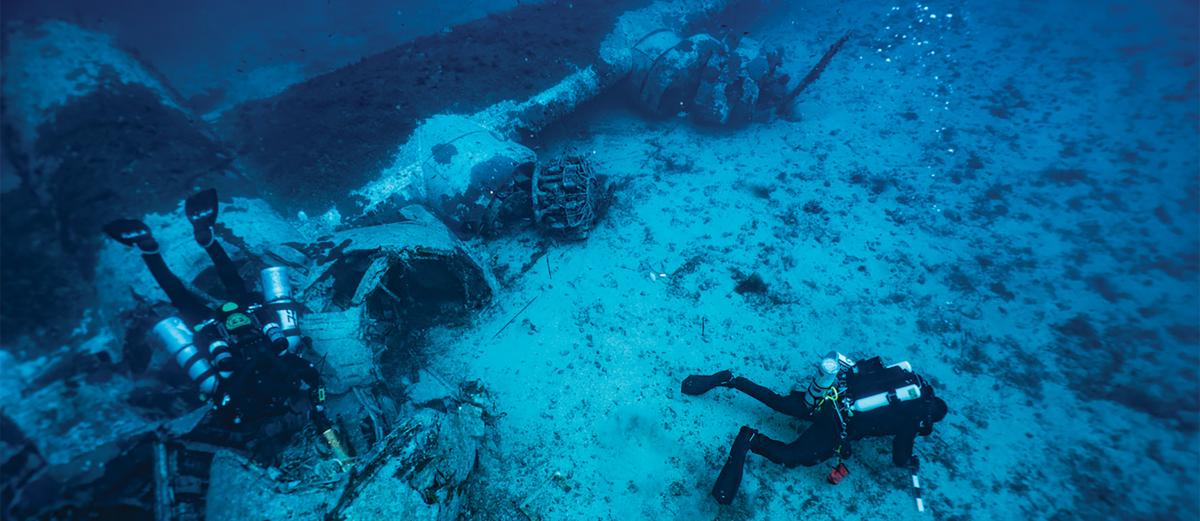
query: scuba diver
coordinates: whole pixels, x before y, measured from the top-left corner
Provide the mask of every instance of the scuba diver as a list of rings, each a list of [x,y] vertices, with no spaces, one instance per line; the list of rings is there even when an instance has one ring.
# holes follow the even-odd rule
[[[814,466],[835,456],[839,459],[828,476],[828,481],[836,486],[849,472],[843,461],[851,455],[849,442],[868,437],[893,436],[893,463],[899,467],[908,467],[914,476],[920,461],[912,454],[916,435],[929,436],[934,425],[947,415],[947,403],[934,395],[934,390],[925,379],[914,373],[907,361],[885,367],[876,357],[855,363],[840,353],[831,352],[820,363],[815,375],[804,392],[793,391],[787,396],[782,396],[743,377],[735,377],[729,369],[710,375],[693,375],[683,379],[681,393],[697,396],[719,386],[737,389],[776,411],[813,422],[794,442],[786,443],[771,439],[748,426],[742,426],[732,445],[729,458],[721,470],[711,493],[718,503],[726,505],[731,503],[739,488],[747,452],[753,452],[786,467]],[[919,496],[918,509],[924,510]]]
[[[349,460],[325,412],[325,392],[319,373],[312,364],[296,353],[311,340],[299,333],[296,305],[292,297],[285,267],[265,268],[261,273],[263,292],[256,295],[248,290],[235,265],[214,235],[219,203],[216,190],[209,189],[187,197],[184,211],[193,228],[195,240],[208,253],[229,300],[213,310],[204,298],[190,290],[167,266],[147,225],[139,220],[119,219],[104,225],[104,232],[119,243],[138,249],[151,274],[179,314],[159,321],[152,330],[204,395],[211,397],[215,418],[226,430],[248,434],[249,441],[260,446],[268,443],[282,433],[263,430],[292,413],[291,403],[307,392],[311,408],[309,416],[329,445],[335,459],[342,463]]]

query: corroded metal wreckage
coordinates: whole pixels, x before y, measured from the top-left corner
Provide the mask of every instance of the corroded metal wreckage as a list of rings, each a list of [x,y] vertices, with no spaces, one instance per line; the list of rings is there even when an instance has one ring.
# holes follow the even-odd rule
[[[524,5],[506,13],[467,24],[437,37],[422,39],[293,86],[276,97],[242,105],[222,115],[216,126],[238,144],[249,175],[276,189],[279,208],[312,216],[333,215],[349,220],[413,203],[425,204],[458,233],[487,232],[486,219],[495,199],[492,193],[527,175],[536,154],[519,143],[629,76],[641,59],[636,47],[650,34],[689,34],[712,24],[726,10],[735,5],[744,10],[761,9],[762,1],[712,0],[589,0]],[[461,94],[452,104],[444,100],[445,91]],[[509,51],[514,59],[498,57]]]
[[[634,67],[627,81],[627,86],[641,106],[652,113],[663,115],[686,113],[698,122],[716,125],[741,123],[768,118],[776,113],[779,105],[785,101],[789,76],[781,72],[782,54],[778,49],[769,48],[748,37],[719,39],[707,34],[699,34],[684,38],[669,32],[661,32],[649,36],[636,47]]]
[[[368,450],[364,450],[347,473],[324,480],[290,480],[250,462],[234,452],[223,450],[217,452],[212,463],[210,484],[207,490],[207,521],[237,521],[261,516],[263,505],[271,505],[275,519],[318,519],[339,520],[362,519],[397,519],[439,521],[455,521],[466,498],[463,492],[476,461],[476,454],[487,434],[487,413],[474,389],[467,387],[445,398],[449,405],[443,410],[424,408],[411,411]]]
[[[531,182],[531,197],[536,222],[542,227],[559,236],[571,239],[582,239],[587,237],[599,215],[603,213],[612,200],[612,188],[605,178],[596,174],[589,160],[585,156],[569,155],[547,162],[534,172]]]

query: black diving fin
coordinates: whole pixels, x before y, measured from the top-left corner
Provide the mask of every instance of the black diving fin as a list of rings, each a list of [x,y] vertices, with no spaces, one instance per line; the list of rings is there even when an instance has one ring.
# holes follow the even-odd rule
[[[729,370],[724,370],[711,375],[692,375],[685,378],[681,385],[681,393],[689,395],[701,395],[718,386],[728,386],[733,378],[733,373]]]
[[[196,241],[202,246],[207,247],[213,242],[213,227],[216,221],[218,213],[218,202],[216,189],[208,189],[192,195],[187,198],[185,204],[185,212],[193,227]]]
[[[143,221],[132,219],[118,219],[103,225],[103,230],[109,237],[126,246],[136,246],[144,252],[150,252],[157,249],[157,243],[153,238],[150,229]]]
[[[208,189],[192,195],[187,198],[185,204],[185,211],[188,219],[195,228],[210,228],[215,224],[218,212],[218,203],[217,194],[215,189]]]
[[[742,426],[730,450],[730,456],[721,470],[711,492],[712,497],[721,505],[728,505],[732,502],[738,491],[742,480],[747,453],[750,449],[753,438],[757,435],[757,431],[747,426]]]

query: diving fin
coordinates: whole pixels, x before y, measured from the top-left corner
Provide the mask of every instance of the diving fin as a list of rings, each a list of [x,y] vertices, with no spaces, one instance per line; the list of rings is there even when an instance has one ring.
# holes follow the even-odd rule
[[[730,450],[730,455],[718,476],[711,493],[714,499],[721,505],[729,505],[738,492],[742,480],[746,456],[751,446],[751,441],[758,431],[746,426],[742,426]]]
[[[148,226],[143,221],[132,219],[118,219],[103,225],[103,230],[109,237],[126,246],[136,246],[145,253],[152,253],[158,250],[158,244],[154,239]]]
[[[187,198],[185,204],[185,212],[194,229],[196,241],[206,247],[213,241],[213,227],[216,221],[218,213],[218,202],[216,189],[208,189],[192,195]]]
[[[718,386],[729,386],[733,378],[733,373],[729,370],[724,370],[711,375],[691,375],[684,379],[681,386],[681,393],[689,395],[701,395]]]

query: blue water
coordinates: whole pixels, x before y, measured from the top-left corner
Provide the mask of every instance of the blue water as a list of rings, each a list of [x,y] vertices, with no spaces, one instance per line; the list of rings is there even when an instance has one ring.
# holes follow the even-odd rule
[[[467,242],[501,282],[493,303],[464,321],[434,325],[423,337],[425,370],[455,384],[477,380],[491,393],[494,437],[480,457],[465,519],[525,519],[514,510],[556,472],[570,475],[568,487],[550,487],[527,504],[545,519],[1199,519],[1200,501],[1200,9],[1194,1],[822,2],[764,2],[768,15],[729,21],[749,36],[780,48],[794,82],[847,30],[847,43],[794,105],[794,116],[720,128],[699,125],[685,117],[649,117],[617,86],[548,127],[519,138],[542,158],[581,151],[618,185],[616,202],[584,243],[546,241],[531,230]],[[8,2],[6,19],[57,18],[105,34],[150,65],[218,135],[230,128],[220,113],[409,41],[528,2],[302,2],[284,8],[272,3]],[[676,392],[683,376],[727,368],[781,392],[804,385],[814,360],[829,350],[912,362],[949,404],[950,414],[930,437],[917,439],[928,513],[915,513],[907,473],[890,466],[890,441],[873,439],[857,445],[849,479],[836,487],[825,484],[826,466],[788,469],[751,455],[738,500],[720,508],[707,495],[739,426],[750,425],[789,442],[803,426],[730,391],[693,399]],[[30,389],[66,376],[44,376],[36,358],[65,352],[14,341],[4,362],[30,367],[11,381]],[[262,229],[319,229],[318,218],[266,196],[278,213]],[[124,289],[101,285],[100,309],[136,306]],[[29,182],[22,162],[5,160],[4,190]],[[750,273],[767,284],[762,295],[736,291]],[[233,154],[257,155],[250,140],[229,146]],[[63,350],[97,350],[76,336]],[[439,92],[450,107],[467,93]],[[253,185],[263,194],[288,193],[278,187]],[[255,226],[245,212],[230,226]],[[108,370],[80,362],[80,374]]]

